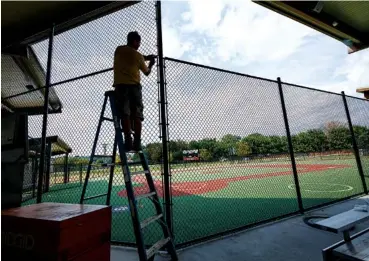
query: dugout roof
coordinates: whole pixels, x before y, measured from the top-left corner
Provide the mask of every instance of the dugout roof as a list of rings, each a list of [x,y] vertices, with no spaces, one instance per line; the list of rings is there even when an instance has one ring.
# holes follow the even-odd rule
[[[254,2],[258,4],[312,28],[325,34],[343,43],[349,47],[349,53],[359,51],[369,47],[369,1],[260,1],[254,0]]]
[[[131,5],[137,3],[137,1],[40,1],[36,2],[32,1],[3,1],[1,4],[1,18],[2,48],[1,63],[2,67],[1,88],[2,103],[1,107],[2,113],[27,113],[30,115],[42,114],[44,101],[44,89],[11,98],[7,97],[40,88],[44,86],[46,81],[46,74],[30,45],[48,38],[51,26],[55,23],[55,35],[59,34],[73,28]],[[62,108],[62,104],[53,88],[50,88],[50,92],[49,113],[60,113]]]
[[[60,155],[73,152],[70,146],[58,136],[49,136],[47,137],[46,138],[46,142],[47,144],[51,143],[51,151],[52,156]],[[29,143],[30,151],[39,151],[39,147],[41,146],[41,138],[30,138]]]

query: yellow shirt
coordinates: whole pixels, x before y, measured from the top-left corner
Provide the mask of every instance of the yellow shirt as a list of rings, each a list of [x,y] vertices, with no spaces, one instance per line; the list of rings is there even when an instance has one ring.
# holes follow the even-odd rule
[[[116,86],[118,84],[140,84],[140,70],[145,73],[149,70],[145,63],[143,55],[133,48],[126,45],[124,46],[118,46],[115,51],[114,58],[114,82],[113,86]]]

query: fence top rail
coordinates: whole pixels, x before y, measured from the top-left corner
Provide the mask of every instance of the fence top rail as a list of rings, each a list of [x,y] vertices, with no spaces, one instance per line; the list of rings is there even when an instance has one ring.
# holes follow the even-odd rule
[[[357,99],[362,101],[369,102],[369,99],[362,98],[349,95],[347,95],[345,94],[346,97],[351,98]]]
[[[177,59],[168,57],[164,57],[164,60],[166,60],[180,63],[194,66],[213,70],[241,76],[257,79],[263,80],[271,82],[278,83],[278,81],[261,77],[255,76],[223,69],[218,68],[199,64],[182,60]],[[101,70],[90,73],[72,78],[58,82],[50,84],[50,87],[54,87],[63,84],[71,82],[89,77],[108,72],[113,70],[113,68],[107,68]],[[331,94],[342,96],[342,94],[329,91],[323,90],[291,83],[281,81],[281,83],[293,87],[301,88]],[[19,96],[24,95],[37,91],[44,89],[47,86],[42,86],[42,87],[24,92],[16,94],[2,98],[2,102],[7,100],[11,98],[14,98]],[[352,98],[363,101],[369,102],[369,100],[345,94],[346,97]]]
[[[299,88],[307,89],[309,90],[321,92],[325,93],[330,94],[341,96],[342,96],[342,94],[324,90],[312,88],[313,87],[301,86],[303,85],[294,84],[286,82],[281,81],[282,85],[284,85],[282,84],[288,85],[292,87]]]
[[[199,64],[182,60],[180,60],[173,58],[168,57],[164,57],[164,60],[176,62],[184,64],[190,65],[207,69],[215,70],[216,71],[223,72],[235,75],[247,77],[257,79],[263,80],[271,82],[278,83],[277,80],[274,80],[261,77],[254,76],[242,73],[232,71],[218,68],[210,66],[204,65]]]
[[[266,78],[255,76],[237,72],[232,71],[205,65],[195,63],[187,61],[177,59],[168,57],[164,57],[164,60],[176,62],[180,63],[194,66],[213,70],[232,74],[252,78],[263,80],[271,82],[278,83],[278,82],[279,81]],[[314,88],[286,82],[282,81],[280,82],[283,84],[289,85],[293,87],[302,88],[314,91],[318,91],[320,92],[342,96],[342,94],[340,93],[333,92]],[[346,97],[354,98],[359,100],[368,101],[368,100],[361,98],[353,96],[347,95],[345,94]]]
[[[90,73],[79,76],[65,80],[54,83],[51,83],[49,87],[54,87],[63,84],[71,82],[93,76],[111,71],[114,69],[112,68],[107,68],[105,69],[104,69]],[[7,99],[13,98],[30,93],[44,89],[47,86],[42,86],[42,87],[34,89],[24,92],[16,94],[2,98],[2,101],[9,100]]]

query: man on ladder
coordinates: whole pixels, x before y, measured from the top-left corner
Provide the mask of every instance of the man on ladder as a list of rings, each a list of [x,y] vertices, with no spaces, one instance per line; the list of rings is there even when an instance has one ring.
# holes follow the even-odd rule
[[[142,87],[140,83],[140,70],[147,76],[151,73],[151,69],[155,63],[155,55],[144,56],[137,51],[140,46],[141,38],[138,32],[134,31],[127,34],[127,45],[117,47],[114,56],[114,83],[116,104],[121,116],[121,122],[125,140],[125,145],[126,151],[132,151],[130,150],[141,151],[141,135],[143,116]],[[134,138],[133,142],[131,136],[132,126],[133,124]],[[150,60],[148,67],[145,62],[145,61]]]

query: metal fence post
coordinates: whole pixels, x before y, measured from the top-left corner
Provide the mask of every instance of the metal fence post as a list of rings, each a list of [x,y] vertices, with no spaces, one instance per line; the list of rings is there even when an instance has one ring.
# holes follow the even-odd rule
[[[51,167],[51,163],[52,147],[52,143],[51,141],[47,143],[46,148],[46,156],[45,154],[46,162],[46,167],[45,184],[45,192],[49,192],[50,186],[50,182],[51,174],[50,176]]]
[[[345,109],[348,123],[349,129],[351,135],[353,150],[354,150],[355,158],[357,163],[357,167],[359,172],[360,177],[362,181],[363,189],[366,195],[367,193],[368,195],[368,191],[365,179],[360,157],[358,147],[356,141],[356,139],[353,128],[350,114],[346,98],[344,91],[342,91],[342,96]]]
[[[291,161],[293,173],[295,184],[296,190],[299,209],[300,213],[304,213],[303,202],[302,204],[302,199],[299,182],[298,177],[297,169],[295,159],[293,148],[292,139],[291,137],[289,125],[287,113],[285,105],[284,97],[281,80],[280,77],[277,78],[279,90],[281,103],[286,131],[288,143],[288,145]]]
[[[45,92],[44,96],[43,117],[42,134],[41,143],[40,166],[39,171],[39,175],[37,193],[37,198],[36,202],[40,204],[42,200],[43,184],[45,164],[46,139],[47,131],[48,106],[49,100],[49,91],[51,79],[52,51],[53,53],[53,44],[55,25],[53,24],[50,30],[47,62]]]
[[[169,166],[168,153],[167,130],[166,113],[166,99],[165,101],[166,94],[165,90],[164,67],[163,50],[162,35],[161,6],[161,2],[157,0],[156,4],[157,34],[158,63],[159,67],[158,65],[160,96],[160,113],[161,117],[162,145],[163,158],[164,178],[164,189],[165,209],[166,221],[170,232],[172,233],[171,203],[170,192]]]

